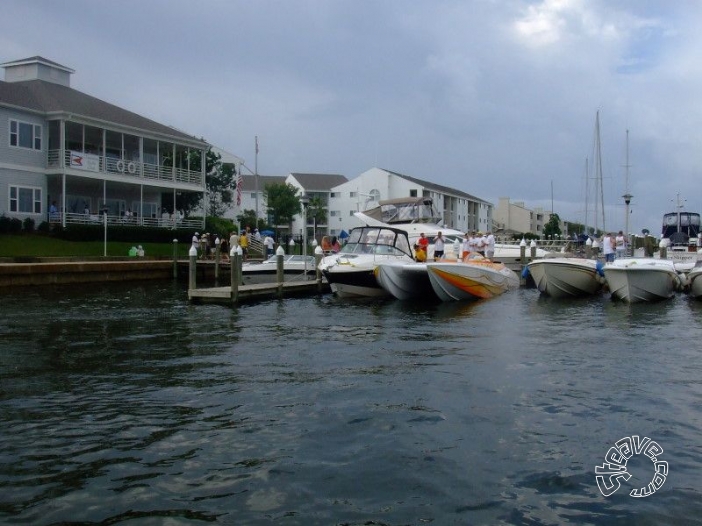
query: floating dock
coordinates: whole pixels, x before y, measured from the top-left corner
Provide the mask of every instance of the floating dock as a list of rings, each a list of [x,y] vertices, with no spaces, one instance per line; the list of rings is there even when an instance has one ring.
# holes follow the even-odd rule
[[[237,304],[244,302],[265,299],[272,299],[296,296],[306,296],[331,292],[329,285],[326,281],[295,281],[279,283],[263,283],[239,286],[234,292],[231,286],[223,287],[212,287],[188,290],[188,297],[191,302],[198,303]]]

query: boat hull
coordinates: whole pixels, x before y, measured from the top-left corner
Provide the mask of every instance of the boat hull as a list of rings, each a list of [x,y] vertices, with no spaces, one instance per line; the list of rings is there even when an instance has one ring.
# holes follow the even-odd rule
[[[673,263],[667,260],[660,260],[652,258],[623,258],[605,266],[604,271],[606,280],[612,297],[629,303],[654,302],[665,300],[673,297],[676,291],[680,289],[681,281]]]
[[[390,294],[380,286],[376,278],[374,268],[365,268],[367,269],[345,270],[323,270],[322,273],[328,282],[333,293],[340,297],[390,297]]]
[[[695,299],[702,299],[702,267],[696,267],[687,274],[688,286],[688,292],[689,296]]]
[[[404,263],[398,262],[392,263],[389,262],[378,265],[376,272],[376,278],[381,287],[394,297],[401,300],[436,298],[436,296],[430,282],[427,268],[425,263]]]
[[[479,260],[472,262],[435,262],[426,264],[431,284],[437,296],[443,301],[454,301],[484,299],[490,298],[500,295],[508,290],[519,287],[519,278],[514,272],[500,263],[495,263],[485,260]]]
[[[593,260],[577,258],[547,258],[533,261],[526,266],[533,279],[537,288],[542,294],[556,298],[569,298],[593,295],[601,291],[604,279],[598,268],[598,263]]]

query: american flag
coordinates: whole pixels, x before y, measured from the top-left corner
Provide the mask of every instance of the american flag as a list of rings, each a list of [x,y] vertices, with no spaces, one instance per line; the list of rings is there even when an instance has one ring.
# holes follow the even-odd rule
[[[240,172],[237,179],[236,188],[236,202],[237,206],[241,206],[242,194],[243,182],[243,178]]]

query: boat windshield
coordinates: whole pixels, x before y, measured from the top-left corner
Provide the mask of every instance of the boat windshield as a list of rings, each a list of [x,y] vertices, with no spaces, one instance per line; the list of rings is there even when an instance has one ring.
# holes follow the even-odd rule
[[[342,248],[340,252],[348,254],[371,254],[390,255],[411,255],[411,251],[408,239],[406,233],[384,228],[363,227],[354,229],[350,233],[347,243]]]

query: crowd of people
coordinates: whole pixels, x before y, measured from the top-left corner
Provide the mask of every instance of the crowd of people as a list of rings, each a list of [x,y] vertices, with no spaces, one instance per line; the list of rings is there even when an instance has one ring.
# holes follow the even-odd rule
[[[472,232],[466,232],[460,245],[460,253],[455,256],[460,256],[461,261],[478,256],[492,260],[494,256],[495,248],[495,238],[491,231],[483,232],[470,231]],[[421,262],[427,261],[428,254],[429,250],[430,240],[424,233],[420,233],[420,236],[414,245],[415,260]],[[442,232],[438,232],[433,241],[433,260],[437,261],[445,258],[445,246],[446,242]]]

